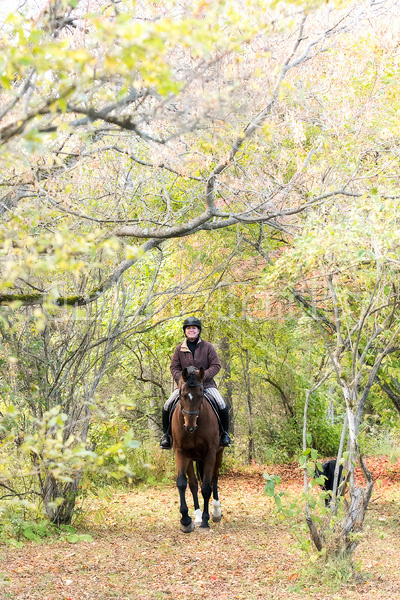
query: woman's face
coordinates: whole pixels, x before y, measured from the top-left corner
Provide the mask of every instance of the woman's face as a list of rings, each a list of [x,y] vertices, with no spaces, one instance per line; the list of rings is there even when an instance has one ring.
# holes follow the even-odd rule
[[[199,335],[200,331],[200,329],[196,326],[195,326],[192,325],[185,328],[185,334],[189,341],[193,342]]]

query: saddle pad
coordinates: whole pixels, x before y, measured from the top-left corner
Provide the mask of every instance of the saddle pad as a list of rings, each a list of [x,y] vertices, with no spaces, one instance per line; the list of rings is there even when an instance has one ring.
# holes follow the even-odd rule
[[[213,398],[208,396],[206,389],[204,392],[204,397],[208,402],[213,410],[217,418],[219,425],[221,424],[220,420],[218,407],[216,403]],[[172,419],[172,415],[179,401],[179,395],[174,401],[171,406],[169,416],[170,424]]]

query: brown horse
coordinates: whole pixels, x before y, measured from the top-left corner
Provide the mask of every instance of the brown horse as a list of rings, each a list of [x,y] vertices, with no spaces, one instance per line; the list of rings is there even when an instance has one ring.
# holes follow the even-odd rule
[[[220,436],[218,420],[209,402],[204,399],[203,391],[204,369],[191,366],[183,369],[179,385],[179,400],[172,417],[171,428],[177,468],[177,486],[180,494],[181,530],[186,533],[193,531],[196,523],[203,529],[209,529],[209,503],[212,491],[213,495],[213,505],[212,520],[218,523],[221,519],[221,514],[218,496],[218,473],[222,462],[223,448],[219,446]],[[195,512],[195,523],[189,515],[185,497],[188,475],[189,485],[193,497]],[[201,491],[204,501],[204,506],[202,514],[199,507],[198,496],[198,483],[195,473],[193,461],[197,463],[197,470],[201,483]]]

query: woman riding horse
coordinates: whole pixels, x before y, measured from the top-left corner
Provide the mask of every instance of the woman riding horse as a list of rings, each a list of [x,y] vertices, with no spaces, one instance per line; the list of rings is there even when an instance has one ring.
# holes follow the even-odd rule
[[[183,330],[185,334],[185,340],[176,347],[171,360],[170,370],[177,385],[181,377],[183,369],[192,366],[198,369],[203,368],[205,373],[204,378],[204,394],[218,409],[221,427],[220,446],[225,447],[229,446],[231,442],[229,434],[229,414],[228,409],[218,389],[214,380],[215,375],[220,371],[221,365],[220,361],[213,345],[200,337],[202,326],[200,320],[195,317],[188,317],[183,323]],[[163,435],[160,444],[161,448],[169,450],[172,446],[172,440],[170,430],[170,410],[177,400],[180,389],[176,389],[165,403],[162,411]]]
[[[173,413],[171,426],[177,471],[176,483],[180,494],[181,529],[185,534],[194,531],[195,525],[199,525],[201,530],[209,530],[209,506],[211,495],[213,496],[211,517],[214,522],[219,522],[222,516],[218,492],[218,475],[222,460],[224,448],[220,446],[220,436],[218,420],[216,414],[208,401],[204,399],[204,369],[191,366],[183,369],[179,385],[179,398],[177,406]],[[185,497],[188,479],[193,499],[195,511],[195,521],[191,519]],[[194,461],[197,466],[197,473],[200,480],[204,506],[202,512],[199,505],[198,492],[198,481],[194,468]]]

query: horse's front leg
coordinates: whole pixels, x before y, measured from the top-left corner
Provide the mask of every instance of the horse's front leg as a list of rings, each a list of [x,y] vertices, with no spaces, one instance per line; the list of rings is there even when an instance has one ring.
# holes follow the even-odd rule
[[[200,526],[201,529],[209,529],[209,503],[211,495],[212,489],[212,479],[215,461],[215,452],[207,456],[204,460],[204,469],[203,480],[201,490],[204,502],[204,505],[202,518],[202,522]]]
[[[186,533],[192,532],[195,526],[191,518],[188,513],[188,507],[186,502],[185,495],[187,484],[187,479],[186,475],[190,459],[185,456],[178,450],[176,452],[176,461],[178,474],[176,482],[179,492],[180,498],[181,526],[181,530]]]
[[[198,498],[198,481],[195,473],[193,461],[190,461],[188,466],[187,473],[189,480],[189,485],[193,498],[195,513],[195,525],[197,526],[201,524],[202,518],[202,512],[200,509]]]

